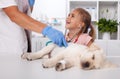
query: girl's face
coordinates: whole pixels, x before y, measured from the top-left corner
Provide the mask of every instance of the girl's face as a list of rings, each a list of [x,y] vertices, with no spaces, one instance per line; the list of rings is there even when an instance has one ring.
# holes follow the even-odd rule
[[[66,19],[66,27],[65,25],[66,29],[72,30],[76,29],[81,28],[82,24],[81,19],[80,21],[81,18],[79,13],[75,10],[73,10],[68,16]]]

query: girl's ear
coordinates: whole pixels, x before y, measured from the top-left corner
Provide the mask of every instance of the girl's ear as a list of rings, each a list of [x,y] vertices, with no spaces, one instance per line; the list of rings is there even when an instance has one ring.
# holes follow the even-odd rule
[[[84,21],[83,23],[82,21],[81,26],[84,27],[85,25]]]
[[[80,23],[78,26],[78,28],[81,28],[82,27]]]
[[[85,26],[84,22],[81,22],[78,27],[84,27]]]

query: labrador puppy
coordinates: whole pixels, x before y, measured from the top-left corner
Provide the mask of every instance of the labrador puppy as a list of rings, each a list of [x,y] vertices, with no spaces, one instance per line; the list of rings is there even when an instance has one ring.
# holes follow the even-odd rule
[[[31,53],[23,53],[21,57],[24,59],[26,59],[30,61],[43,58],[44,56],[48,55],[48,59],[42,63],[44,69],[45,68],[49,68],[56,67],[54,68],[58,71],[61,71],[75,66],[85,70],[97,69],[109,67],[110,69],[110,67],[114,67],[116,66],[111,63],[106,62],[106,57],[104,52],[100,47],[96,46],[97,45],[93,43],[91,46],[92,47],[88,47],[83,45],[71,43],[68,44],[68,47],[64,48],[66,47],[59,47],[56,45],[52,43],[50,44],[49,45],[44,47],[44,48],[37,52]]]

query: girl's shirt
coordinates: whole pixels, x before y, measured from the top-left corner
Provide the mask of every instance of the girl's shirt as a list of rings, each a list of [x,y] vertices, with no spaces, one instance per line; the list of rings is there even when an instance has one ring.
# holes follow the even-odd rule
[[[85,34],[81,34],[78,38],[77,36],[73,41],[75,43],[85,45],[86,45],[86,47],[91,40],[93,38],[86,33],[83,33]]]
[[[88,44],[92,39],[93,38],[86,33],[85,33],[83,34],[82,34],[78,37],[73,40],[74,43],[85,45],[87,46]],[[98,50],[102,50],[97,44],[93,42],[89,47],[89,50],[94,51]]]

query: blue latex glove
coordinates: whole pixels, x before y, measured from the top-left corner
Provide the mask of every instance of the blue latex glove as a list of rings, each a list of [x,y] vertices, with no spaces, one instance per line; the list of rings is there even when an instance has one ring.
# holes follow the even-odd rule
[[[35,2],[35,0],[28,0],[30,6],[33,7],[33,6]]]
[[[42,32],[42,34],[46,36],[50,39],[53,40],[51,41],[61,47],[62,46],[68,47],[66,46],[68,46],[63,34],[63,33],[55,29],[50,26],[48,26],[44,28]]]

